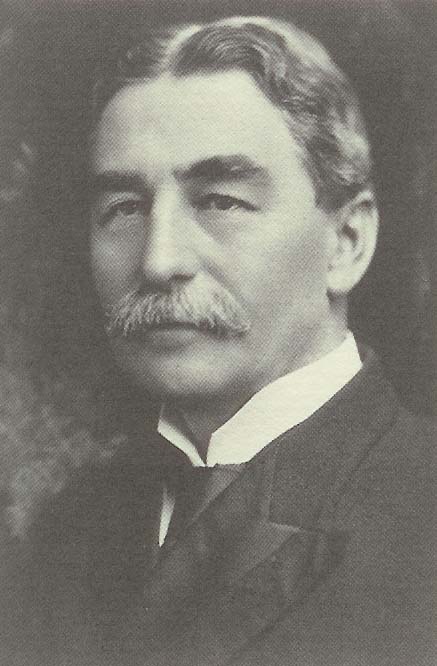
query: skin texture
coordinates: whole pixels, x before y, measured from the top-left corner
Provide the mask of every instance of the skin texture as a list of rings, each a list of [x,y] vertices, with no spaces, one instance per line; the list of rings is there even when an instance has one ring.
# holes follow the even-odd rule
[[[183,406],[195,422],[206,418],[209,427],[197,426],[204,434],[223,422],[260,388],[277,378],[322,356],[340,342],[346,328],[345,296],[370,262],[371,248],[363,259],[361,225],[363,205],[330,214],[317,207],[313,182],[304,167],[300,149],[291,136],[282,113],[263,95],[249,75],[239,70],[178,78],[169,75],[123,88],[106,106],[96,129],[91,157],[96,193],[91,212],[91,258],[96,288],[104,308],[110,307],[134,288],[153,293],[169,292],[174,286],[230,293],[251,326],[242,335],[222,337],[188,327],[154,329],[135,340],[119,336],[110,339],[116,361],[147,391]],[[348,220],[358,220],[354,233]]]

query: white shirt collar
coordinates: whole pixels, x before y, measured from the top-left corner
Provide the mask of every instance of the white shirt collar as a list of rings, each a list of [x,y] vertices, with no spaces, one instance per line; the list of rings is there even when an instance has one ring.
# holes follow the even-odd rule
[[[157,431],[166,439],[186,454],[193,466],[213,466],[217,464],[241,464],[249,461],[269,443],[288,430],[305,420],[321,407],[349,382],[362,366],[355,339],[349,331],[345,340],[335,349],[316,361],[275,380],[256,393],[236,414],[213,433],[209,444],[206,464],[199,455],[195,446],[183,433],[178,422],[178,415],[170,410],[165,403],[162,407]]]

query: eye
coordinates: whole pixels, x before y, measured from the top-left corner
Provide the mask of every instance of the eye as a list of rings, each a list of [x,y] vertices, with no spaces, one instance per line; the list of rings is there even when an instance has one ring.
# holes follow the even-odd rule
[[[204,211],[220,211],[224,212],[228,211],[241,210],[252,211],[256,210],[255,206],[244,200],[228,195],[214,193],[203,196],[196,200],[195,204],[198,209]]]
[[[136,199],[127,199],[113,202],[101,213],[99,221],[100,226],[104,226],[110,224],[124,224],[129,222],[140,221],[144,220],[145,209],[145,205],[143,201]]]
[[[141,202],[134,200],[127,200],[129,201],[124,201],[114,204],[111,208],[111,212],[122,215],[127,216],[131,216],[136,214],[142,212],[141,208]]]

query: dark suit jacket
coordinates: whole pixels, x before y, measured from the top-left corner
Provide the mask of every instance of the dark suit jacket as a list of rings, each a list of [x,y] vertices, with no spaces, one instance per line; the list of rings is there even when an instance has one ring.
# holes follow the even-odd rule
[[[295,666],[431,666],[437,663],[435,599],[436,481],[434,456],[435,430],[428,424],[407,414],[399,405],[376,360],[372,355],[352,382],[310,418],[274,441],[240,471],[213,473],[198,512],[183,539],[167,545],[158,558],[157,533],[161,496],[158,443],[138,441],[117,456],[106,469],[91,470],[73,483],[65,495],[50,506],[31,533],[27,564],[21,563],[21,592],[10,593],[18,609],[8,634],[8,664],[36,666],[179,665],[217,666],[225,664]],[[17,626],[26,633],[17,641]]]

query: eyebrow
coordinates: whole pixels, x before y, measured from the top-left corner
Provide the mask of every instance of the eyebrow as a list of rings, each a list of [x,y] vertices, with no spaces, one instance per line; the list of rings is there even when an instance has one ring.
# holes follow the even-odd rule
[[[245,155],[236,154],[238,155],[231,155],[215,156],[196,162],[184,169],[176,169],[176,175],[183,180],[200,180],[207,183],[228,180],[246,180],[256,178],[260,178],[266,180],[270,180],[268,170]]]
[[[182,181],[200,181],[204,184],[215,183],[219,181],[259,180],[265,183],[269,183],[271,179],[268,169],[258,164],[246,155],[236,155],[215,156],[198,161],[186,167],[175,168],[174,175]],[[141,194],[148,189],[143,176],[137,171],[126,171],[108,170],[91,174],[89,187],[89,191],[93,196],[107,192],[135,192]]]

